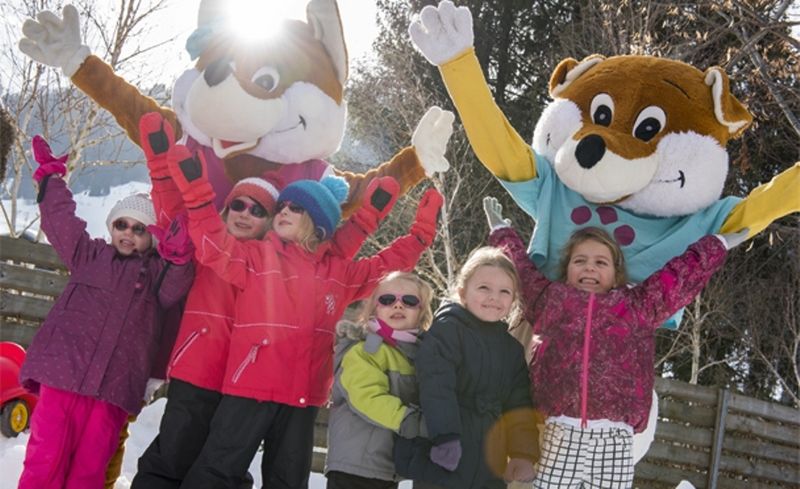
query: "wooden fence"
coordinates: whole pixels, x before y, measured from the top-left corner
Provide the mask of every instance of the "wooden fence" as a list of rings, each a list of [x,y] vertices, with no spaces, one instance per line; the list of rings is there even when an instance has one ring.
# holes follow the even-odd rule
[[[728,488],[732,489],[787,488],[800,488],[800,410],[751,398],[726,390],[710,388],[667,379],[656,379],[656,389],[659,394],[659,423],[656,430],[656,437],[647,455],[636,467],[635,487],[651,489],[673,488],[685,478],[699,489]],[[0,340],[16,341],[26,347],[67,281],[67,272],[50,246],[0,236]],[[320,473],[324,466],[328,410],[322,409],[317,419],[313,470]]]

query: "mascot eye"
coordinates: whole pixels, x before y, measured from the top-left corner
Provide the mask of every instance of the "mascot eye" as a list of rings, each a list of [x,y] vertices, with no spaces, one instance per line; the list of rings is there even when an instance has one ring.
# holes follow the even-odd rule
[[[610,126],[613,117],[614,103],[610,96],[604,92],[595,96],[592,101],[590,106],[592,120],[595,124],[603,126]]]
[[[272,67],[262,67],[253,74],[251,81],[258,86],[268,92],[270,92],[276,89],[280,80],[280,76],[277,70]]]
[[[654,106],[649,106],[642,110],[637,117],[633,130],[633,136],[645,142],[649,141],[659,133],[664,128],[666,121],[666,114],[660,107]]]

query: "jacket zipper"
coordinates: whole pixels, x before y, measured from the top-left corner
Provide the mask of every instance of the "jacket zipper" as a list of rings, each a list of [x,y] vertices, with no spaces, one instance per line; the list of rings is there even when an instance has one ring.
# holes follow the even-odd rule
[[[581,379],[581,428],[585,429],[587,425],[588,391],[588,380],[589,356],[591,337],[592,316],[595,297],[595,293],[590,293],[585,324],[583,351]]]
[[[189,336],[180,347],[177,351],[172,361],[169,366],[167,374],[168,378],[171,371],[191,345],[195,341],[199,335],[199,331],[195,330]]]
[[[246,368],[250,364],[255,363],[257,355],[257,352],[260,346],[261,345],[257,344],[252,346],[250,350],[243,361],[234,373],[232,377],[232,382],[236,384]]]

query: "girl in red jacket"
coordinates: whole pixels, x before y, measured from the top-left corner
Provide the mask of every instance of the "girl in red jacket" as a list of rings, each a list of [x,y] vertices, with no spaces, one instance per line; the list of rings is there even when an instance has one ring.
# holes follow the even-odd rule
[[[208,436],[210,422],[222,397],[222,389],[234,316],[236,287],[224,280],[212,269],[196,263],[196,279],[189,294],[168,368],[170,383],[168,399],[158,434],[138,462],[138,471],[132,483],[132,488],[179,488],[189,469],[195,461]],[[173,129],[158,112],[144,114],[140,122],[141,145],[145,152],[153,186],[151,193],[158,218],[166,226],[186,210],[180,191],[169,173],[166,154],[174,145]],[[228,235],[238,241],[261,240],[271,227],[278,191],[272,183],[260,178],[248,178],[238,182],[224,202],[221,217]],[[366,204],[337,232],[333,244],[334,253],[346,257],[354,256],[367,236],[377,229],[378,223],[388,212],[394,200],[390,199],[382,210]],[[262,467],[264,480],[279,472],[287,465],[280,460],[286,453],[278,453],[273,459],[278,462]],[[367,193],[370,197],[388,183],[382,179],[375,179]],[[252,481],[247,474],[240,484],[247,488]]]
[[[576,230],[562,251],[561,269],[563,282],[550,282],[529,259],[523,242],[502,216],[502,206],[493,197],[485,197],[484,206],[491,227],[490,244],[503,247],[518,269],[527,317],[534,330],[533,355],[530,366],[533,404],[547,416],[541,456],[534,484],[535,488],[576,487],[630,488],[633,482],[632,435],[646,428],[652,396],[655,330],[677,309],[686,305],[699,293],[716,270],[722,266],[728,249],[744,240],[748,230],[733,235],[705,236],[636,287],[628,288],[622,251],[617,243],[602,229],[590,227]]]
[[[270,462],[276,453],[284,453],[283,461],[293,465],[283,470],[285,487],[306,487],[309,475],[313,445],[313,423],[317,408],[327,401],[332,379],[332,358],[335,324],[349,303],[367,296],[387,272],[399,269],[410,270],[435,236],[435,219],[442,202],[441,194],[431,189],[423,197],[412,230],[373,257],[356,261],[332,253],[330,239],[341,215],[340,205],[347,196],[347,184],[337,177],[326,177],[322,181],[304,180],[293,182],[281,192],[271,230],[262,241],[239,242],[231,238],[211,204],[215,195],[208,182],[202,155],[193,157],[186,148],[178,144],[168,155],[169,171],[182,193],[189,216],[191,236],[197,247],[196,258],[237,289],[233,328],[222,390],[224,395],[212,419],[209,436],[197,461],[186,476],[182,488],[229,487],[245,473],[262,440],[267,440],[264,456]],[[395,184],[392,196],[378,191],[369,198],[378,209],[394,197],[399,187]],[[267,488],[279,481],[264,480]]]

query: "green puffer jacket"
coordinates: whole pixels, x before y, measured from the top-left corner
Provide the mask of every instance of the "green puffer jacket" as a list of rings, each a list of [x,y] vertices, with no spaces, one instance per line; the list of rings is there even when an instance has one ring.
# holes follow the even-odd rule
[[[395,471],[393,456],[395,434],[410,438],[426,434],[418,404],[418,391],[413,360],[417,344],[398,342],[397,348],[386,344],[381,337],[369,332],[362,341],[340,337],[335,348],[335,376],[328,429],[328,450],[325,472],[338,471],[369,478],[385,480],[400,480]]]

